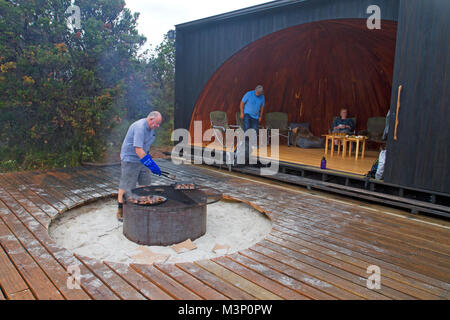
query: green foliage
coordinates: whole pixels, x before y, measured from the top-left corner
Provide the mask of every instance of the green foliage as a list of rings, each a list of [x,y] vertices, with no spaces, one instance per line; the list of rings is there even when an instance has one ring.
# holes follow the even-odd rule
[[[124,135],[130,123],[146,115],[152,110],[161,110],[166,120],[158,135],[160,145],[170,142],[170,131],[173,126],[174,76],[174,45],[172,40],[167,39],[147,58],[137,55],[146,38],[138,34],[136,27],[139,14],[133,14],[125,6],[125,0],[76,0],[81,10],[82,30],[72,30],[67,26],[65,10],[70,6],[70,0],[0,0],[0,151],[0,171],[58,166],[72,166],[84,161],[94,161],[100,159],[107,149],[120,147]]]
[[[150,89],[152,94],[153,100],[152,102],[156,110],[158,110],[162,112],[164,116],[164,122],[157,137],[156,145],[169,145],[171,142],[171,136],[174,126],[174,108],[173,104],[175,99],[174,93],[175,83],[175,41],[171,39],[166,35],[162,43],[157,47],[155,52],[150,61],[150,68],[149,72],[151,76]]]

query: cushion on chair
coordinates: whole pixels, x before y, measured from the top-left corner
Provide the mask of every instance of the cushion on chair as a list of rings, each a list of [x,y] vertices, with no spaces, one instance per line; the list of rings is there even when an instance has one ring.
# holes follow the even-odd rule
[[[292,130],[293,129],[301,127],[306,128],[309,132],[310,130],[310,124],[306,122],[302,123],[290,123],[289,126]]]

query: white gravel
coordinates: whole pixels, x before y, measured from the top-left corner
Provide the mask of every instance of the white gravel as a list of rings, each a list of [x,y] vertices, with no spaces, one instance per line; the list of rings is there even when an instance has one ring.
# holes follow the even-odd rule
[[[59,245],[76,254],[110,262],[129,263],[143,263],[143,261],[132,257],[140,254],[142,246],[129,241],[123,234],[122,224],[116,220],[117,200],[109,200],[102,200],[67,212],[53,222],[49,230],[50,237]],[[263,239],[270,233],[272,226],[270,220],[264,215],[246,204],[224,201],[208,206],[208,212],[207,233],[202,237],[194,241],[198,249],[178,255],[171,247],[162,247],[154,246],[145,248],[157,254],[170,255],[164,263],[171,263],[192,262],[198,260],[214,258],[226,254],[230,254],[250,247]],[[226,252],[215,253],[211,251],[216,244],[229,245],[230,249]]]

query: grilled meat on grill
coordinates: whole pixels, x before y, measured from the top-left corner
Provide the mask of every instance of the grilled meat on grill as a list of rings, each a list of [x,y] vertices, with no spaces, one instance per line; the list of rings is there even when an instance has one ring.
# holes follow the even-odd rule
[[[175,187],[176,190],[194,190],[195,188],[195,184],[177,184]]]
[[[132,197],[128,199],[128,202],[135,204],[144,205],[154,205],[162,203],[166,200],[164,197],[158,196],[140,196],[142,197],[134,198]]]

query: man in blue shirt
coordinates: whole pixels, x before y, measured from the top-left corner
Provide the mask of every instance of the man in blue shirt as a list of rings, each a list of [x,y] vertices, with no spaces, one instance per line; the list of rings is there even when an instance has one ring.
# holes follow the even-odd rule
[[[250,129],[255,129],[253,130],[258,131],[259,124],[262,120],[263,113],[265,105],[265,97],[263,93],[263,87],[259,84],[254,91],[250,91],[245,94],[241,102],[240,107],[240,111],[241,119],[243,119],[245,132]]]
[[[119,221],[123,221],[123,197],[125,193],[130,191],[135,188],[137,184],[144,186],[151,184],[151,178],[150,171],[154,174],[161,175],[161,171],[157,165],[153,160],[149,153],[149,149],[156,139],[155,130],[162,124],[162,116],[158,111],[153,111],[147,118],[139,120],[131,125],[124,140],[121,151],[121,174],[118,197],[118,208],[117,217]]]

